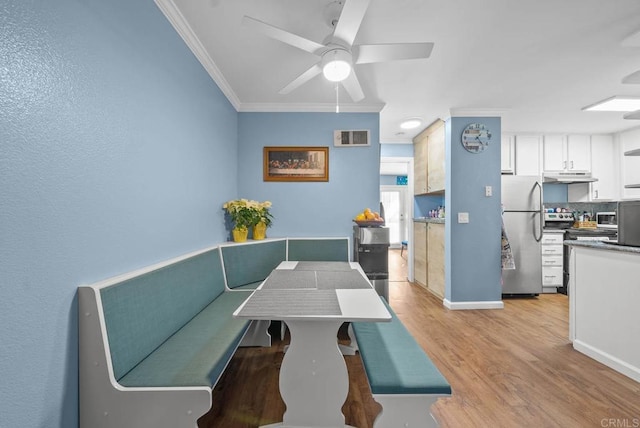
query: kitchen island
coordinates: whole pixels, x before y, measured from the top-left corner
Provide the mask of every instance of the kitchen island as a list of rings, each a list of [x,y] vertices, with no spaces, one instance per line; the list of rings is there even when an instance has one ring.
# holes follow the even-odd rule
[[[571,249],[569,268],[570,272],[569,295],[570,312],[569,335],[575,349],[627,376],[640,382],[640,327],[637,314],[640,303],[640,248],[610,244],[600,241],[580,241],[572,240],[563,242]]]

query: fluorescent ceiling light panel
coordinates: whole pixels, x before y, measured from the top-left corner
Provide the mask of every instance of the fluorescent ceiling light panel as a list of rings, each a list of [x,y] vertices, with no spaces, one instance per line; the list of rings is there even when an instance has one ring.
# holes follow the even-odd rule
[[[625,84],[640,84],[640,70],[637,71],[624,77],[623,76],[622,83]]]
[[[624,119],[633,120],[640,120],[640,110],[636,111],[624,114],[623,117]]]
[[[624,47],[640,47],[640,31],[637,32],[625,38],[620,44]]]
[[[640,97],[622,96],[615,96],[583,108],[582,110],[589,111],[605,111],[626,112],[630,112],[640,110]]]

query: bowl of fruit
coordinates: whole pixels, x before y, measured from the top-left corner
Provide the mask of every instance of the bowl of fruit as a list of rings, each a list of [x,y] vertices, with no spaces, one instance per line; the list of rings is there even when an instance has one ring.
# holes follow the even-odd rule
[[[385,225],[384,217],[383,219],[378,212],[372,212],[370,208],[365,208],[362,212],[358,213],[353,220],[358,226],[367,227],[378,227]]]

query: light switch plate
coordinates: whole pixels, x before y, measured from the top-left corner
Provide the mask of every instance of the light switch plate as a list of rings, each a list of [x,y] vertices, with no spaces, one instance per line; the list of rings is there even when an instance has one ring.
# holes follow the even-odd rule
[[[485,186],[485,196],[487,197],[491,197],[492,195],[492,186]]]
[[[467,212],[459,212],[458,215],[458,223],[469,223],[469,213]]]

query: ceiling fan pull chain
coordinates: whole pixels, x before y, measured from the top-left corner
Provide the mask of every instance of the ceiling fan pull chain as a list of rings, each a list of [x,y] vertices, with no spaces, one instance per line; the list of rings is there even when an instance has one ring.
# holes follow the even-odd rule
[[[336,113],[339,113],[339,85],[337,81],[335,86],[336,92]]]

